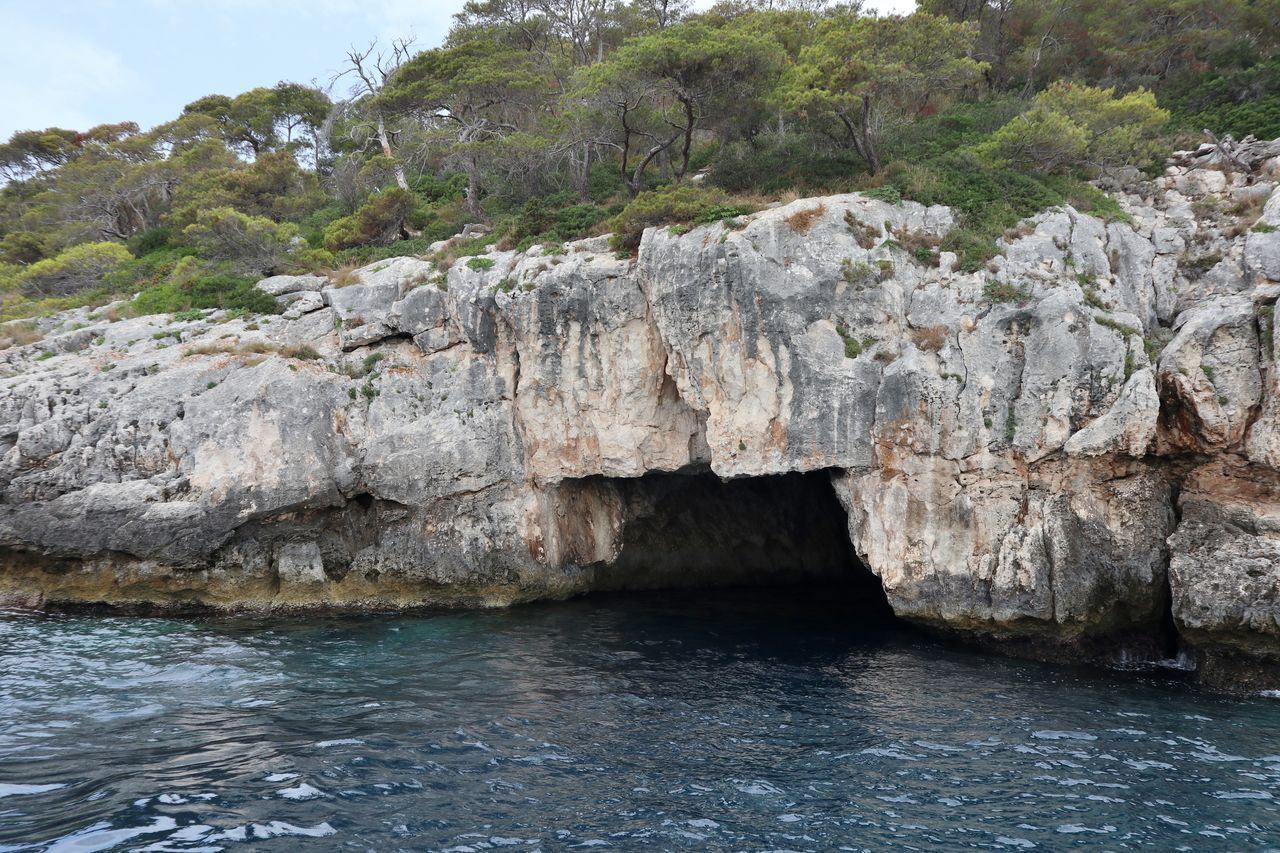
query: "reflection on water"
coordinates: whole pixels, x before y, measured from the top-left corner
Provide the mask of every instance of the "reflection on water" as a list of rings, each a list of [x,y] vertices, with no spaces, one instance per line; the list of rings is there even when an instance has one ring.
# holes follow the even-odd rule
[[[1280,847],[1280,701],[1215,698],[1172,683],[1005,660],[952,648],[813,597],[773,591],[604,598],[490,613],[273,622],[243,619],[188,621],[0,614],[0,851],[367,849],[525,850],[604,846],[620,849],[1059,849],[1067,847],[1240,850]]]

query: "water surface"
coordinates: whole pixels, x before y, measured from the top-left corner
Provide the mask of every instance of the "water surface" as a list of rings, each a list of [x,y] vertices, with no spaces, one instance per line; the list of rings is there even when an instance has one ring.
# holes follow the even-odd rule
[[[951,647],[832,604],[830,598],[777,590],[759,594],[702,592],[592,599],[485,613],[275,621],[243,619],[177,620],[0,614],[0,851],[197,850],[553,850],[573,848],[731,850],[932,849],[1280,849],[1280,700],[1222,698],[1149,677],[1037,665]]]

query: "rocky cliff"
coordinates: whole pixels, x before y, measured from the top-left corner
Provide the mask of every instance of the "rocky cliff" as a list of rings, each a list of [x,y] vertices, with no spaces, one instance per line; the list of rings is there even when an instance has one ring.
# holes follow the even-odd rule
[[[192,322],[154,316],[110,322],[110,309],[47,318],[44,341],[0,354],[0,602],[34,606],[79,602],[180,607],[491,605],[595,590],[817,577],[857,564],[873,572],[895,613],[923,624],[1033,650],[1108,655],[1121,646],[1161,657],[1175,640],[1194,651],[1203,674],[1222,683],[1274,679],[1280,662],[1280,375],[1272,308],[1280,292],[1280,195],[1267,175],[1171,167],[1167,175],[1117,192],[1131,222],[1105,222],[1068,208],[1049,211],[1006,237],[986,270],[958,272],[954,256],[909,252],[942,236],[954,223],[949,210],[848,195],[809,199],[695,230],[649,230],[635,259],[617,259],[603,238],[460,260],[446,271],[414,257],[374,263],[341,288],[323,277],[275,277],[259,284],[287,305],[283,316],[252,320],[211,312]]]

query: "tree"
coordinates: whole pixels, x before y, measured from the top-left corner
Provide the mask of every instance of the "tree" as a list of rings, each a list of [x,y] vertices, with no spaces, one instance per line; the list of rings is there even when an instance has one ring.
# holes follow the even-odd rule
[[[79,146],[78,135],[75,131],[62,128],[52,127],[37,131],[19,131],[12,134],[9,140],[0,146],[0,174],[6,181],[23,180],[63,165],[75,156]]]
[[[227,145],[255,156],[282,146],[296,148],[304,139],[295,139],[295,135],[307,128],[314,133],[324,120],[331,106],[328,97],[317,89],[294,83],[280,82],[273,88],[255,88],[232,98],[222,95],[211,95],[200,98],[184,107],[184,116],[202,115],[213,120]]]
[[[632,12],[649,21],[658,29],[667,27],[679,21],[689,13],[690,5],[689,0],[632,0],[630,7]]]
[[[601,128],[606,131],[596,142],[619,151],[622,175],[633,195],[639,192],[645,170],[660,154],[674,153],[674,175],[678,180],[687,173],[696,133],[717,119],[725,119],[759,98],[769,87],[784,58],[777,42],[751,29],[727,24],[716,27],[697,20],[686,21],[628,41],[605,62],[581,75],[576,94],[608,119]]]
[[[356,82],[352,90],[352,98],[366,100],[375,140],[380,146],[382,155],[395,163],[394,172],[397,185],[402,189],[408,189],[408,181],[402,164],[397,161],[392,146],[392,133],[388,131],[386,120],[379,98],[388,81],[411,56],[412,39],[399,39],[392,42],[389,53],[377,51],[377,42],[372,42],[363,50],[351,49],[347,55],[347,68],[335,77],[335,81],[345,76],[352,76]],[[352,129],[360,128],[357,122]]]
[[[406,220],[418,204],[418,198],[411,192],[397,188],[375,193],[357,213],[334,221],[325,229],[324,240],[325,249],[336,251],[361,245],[385,245],[409,236],[405,226]]]
[[[286,147],[294,148],[300,145],[315,147],[315,135],[324,122],[332,107],[332,103],[325,93],[316,88],[289,82],[280,82],[274,88],[274,119],[277,135],[283,134],[283,141]],[[305,139],[306,132],[312,136],[310,141]]]
[[[547,81],[529,54],[479,36],[453,45],[419,53],[393,76],[374,107],[380,112],[411,117],[435,131],[440,143],[450,148],[450,160],[468,175],[467,205],[474,214],[481,215],[480,201],[481,161],[485,151],[530,122],[542,98]]]
[[[783,91],[783,99],[795,112],[812,119],[836,118],[838,130],[829,133],[833,139],[857,152],[873,174],[880,170],[879,141],[886,123],[923,114],[948,96],[975,84],[987,66],[972,58],[977,27],[920,11],[906,17],[864,18],[842,12],[822,20],[814,44],[803,50]]]

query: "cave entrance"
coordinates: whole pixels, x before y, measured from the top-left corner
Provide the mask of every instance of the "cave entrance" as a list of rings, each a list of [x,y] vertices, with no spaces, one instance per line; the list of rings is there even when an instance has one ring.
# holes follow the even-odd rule
[[[779,595],[788,595],[787,588],[811,596],[815,586],[833,592],[842,602],[882,613],[890,612],[880,580],[857,558],[850,543],[847,515],[835,493],[828,470],[723,480],[709,471],[649,474],[634,479],[588,478],[614,491],[620,500],[623,521],[620,553],[609,565],[595,565],[597,590],[664,589],[698,587],[777,587]]]

